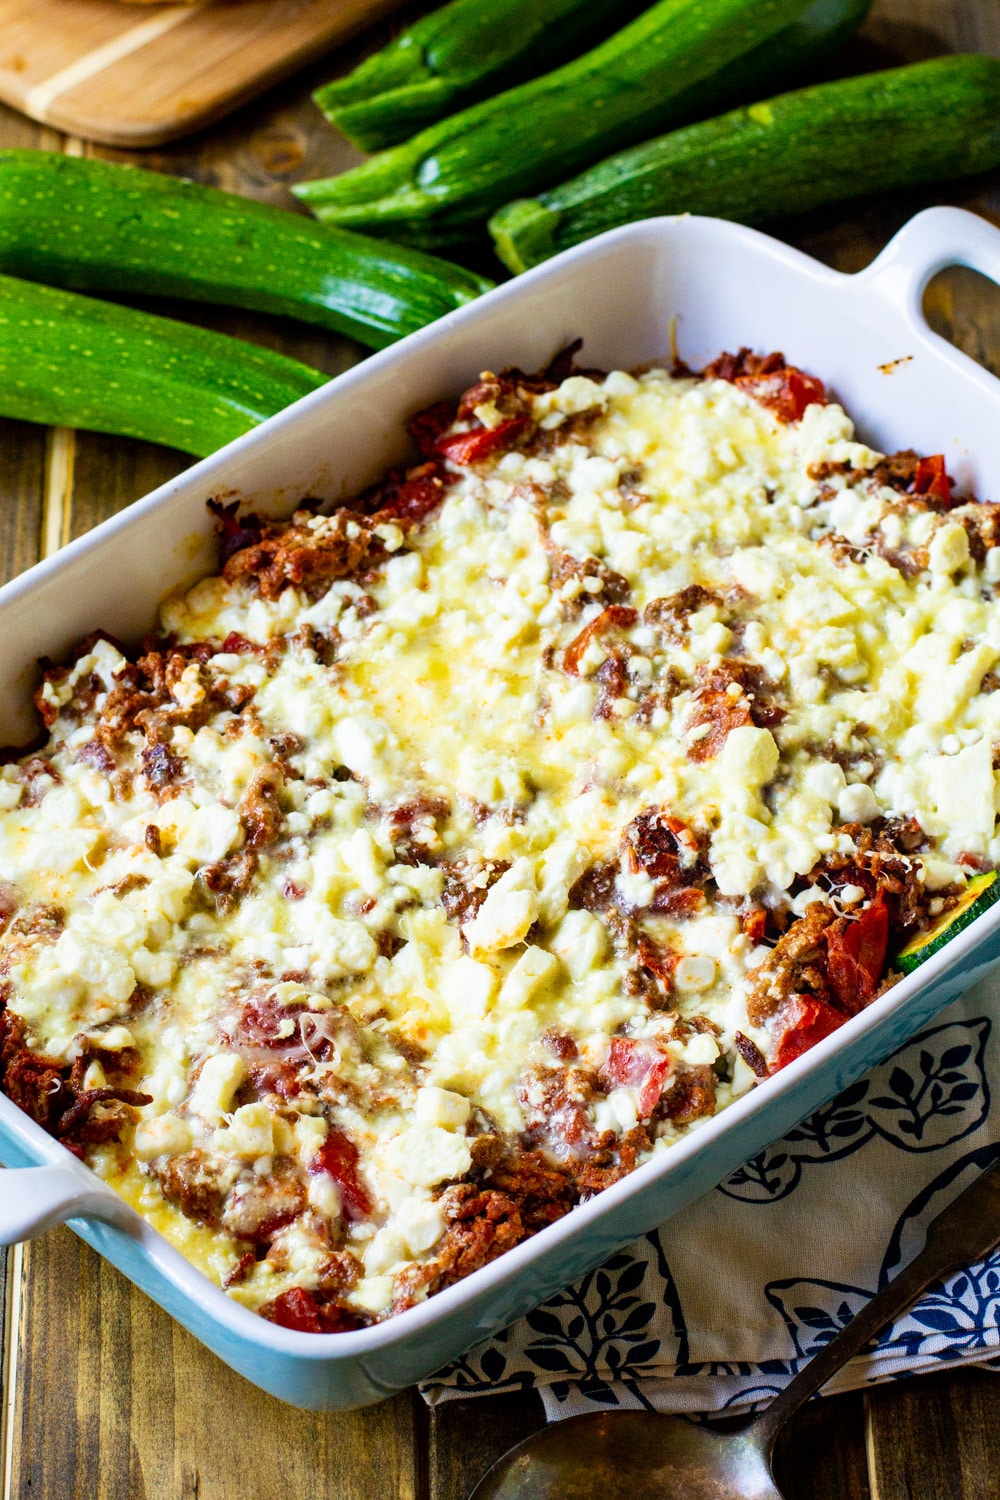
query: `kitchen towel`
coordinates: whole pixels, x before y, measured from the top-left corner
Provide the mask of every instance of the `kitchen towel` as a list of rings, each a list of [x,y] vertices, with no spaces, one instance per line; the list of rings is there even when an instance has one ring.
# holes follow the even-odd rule
[[[550,1420],[600,1408],[652,1408],[666,1412],[739,1412],[769,1399],[921,1247],[927,1223],[1000,1153],[1000,1106],[992,1107],[992,1088],[1000,1082],[1000,972],[981,982],[882,1064],[686,1210],[509,1328],[439,1372],[422,1387],[428,1402],[537,1387]],[[935,1287],[881,1337],[875,1350],[850,1362],[826,1389],[841,1391],[959,1363],[1000,1366],[1000,1251]]]

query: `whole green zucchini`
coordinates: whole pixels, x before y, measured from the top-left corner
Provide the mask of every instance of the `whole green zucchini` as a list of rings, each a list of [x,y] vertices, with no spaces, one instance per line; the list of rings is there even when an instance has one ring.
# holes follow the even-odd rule
[[[0,150],[0,271],[79,290],[164,295],[279,313],[348,335],[378,349],[474,299],[493,284],[461,268],[414,250],[320,226],[298,214],[158,173],[39,150]]]
[[[365,59],[354,71],[321,87],[312,96],[322,111],[349,139],[368,152],[397,143],[449,113],[552,68],[602,39],[643,9],[646,0],[496,0],[455,0],[423,17],[381,51]]]
[[[871,0],[662,0],[600,46],[564,67],[454,115],[339,177],[298,184],[293,191],[323,220],[425,244],[441,244],[470,237],[485,217],[515,193],[534,192],[553,186],[566,171],[586,167],[606,153],[645,138],[650,133],[757,94],[762,88],[796,74],[857,24]]]
[[[541,196],[509,203],[489,223],[501,260],[519,272],[578,242],[623,223],[661,213],[700,213],[752,224],[855,196],[977,173],[1000,165],[1000,59],[978,55],[957,55],[799,90],[681,129],[615,156]]]
[[[234,338],[150,314],[0,275],[0,415],[53,425],[76,427],[147,439],[204,457],[326,382],[328,377],[294,360]]]

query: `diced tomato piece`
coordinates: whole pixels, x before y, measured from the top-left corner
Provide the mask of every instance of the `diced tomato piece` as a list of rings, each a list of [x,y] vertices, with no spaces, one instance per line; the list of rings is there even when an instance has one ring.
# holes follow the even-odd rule
[[[467,432],[442,436],[435,442],[435,451],[458,465],[470,465],[511,446],[530,424],[530,419],[524,415],[504,421],[494,428],[482,428]]]
[[[741,913],[740,919],[743,932],[753,944],[759,944],[763,941],[766,934],[768,918],[767,908],[753,903],[746,912]]]
[[[807,995],[796,995],[788,1002],[783,1015],[784,1028],[778,1044],[771,1072],[777,1072],[802,1055],[820,1041],[844,1024],[846,1017],[822,999]]]
[[[385,504],[372,514],[372,521],[377,524],[395,520],[400,520],[416,524],[423,520],[441,503],[445,496],[444,482],[436,473],[409,478],[400,483]]]
[[[455,419],[456,403],[446,398],[415,414],[407,424],[407,432],[424,456],[429,457],[433,455],[437,441]]]
[[[810,404],[826,404],[826,392],[822,381],[794,367],[787,366],[775,372],[736,376],[734,383],[772,411],[782,421],[789,424],[799,422]]]
[[[305,1009],[305,1002],[296,1002],[287,1006],[281,1004],[272,994],[254,996],[245,1003],[239,1018],[237,1033],[237,1043],[256,1049],[285,1049],[298,1043],[300,1018]]]
[[[667,991],[671,990],[673,975],[682,955],[673,949],[661,947],[646,934],[640,933],[636,947],[636,955],[639,966],[647,970]],[[683,896],[697,895],[702,902],[704,898],[703,892],[690,890],[677,893]],[[693,902],[689,909],[694,909]]]
[[[324,1303],[315,1292],[299,1288],[293,1288],[260,1307],[260,1316],[284,1328],[311,1333],[327,1333],[349,1331],[359,1326],[357,1319],[344,1310],[333,1305]]]
[[[570,675],[579,675],[579,665],[585,651],[590,642],[605,631],[612,628],[630,629],[638,622],[638,612],[630,606],[612,604],[605,609],[578,633],[565,649],[563,660],[563,670]]]
[[[222,643],[221,652],[227,654],[242,654],[262,652],[266,649],[264,645],[252,641],[238,632],[229,632]]]
[[[875,995],[885,967],[889,928],[888,908],[880,897],[855,918],[842,918],[827,929],[828,978],[837,1004],[846,1015],[854,1015],[871,1002]]]
[[[672,1064],[670,1058],[663,1054],[652,1064],[640,1089],[638,1101],[638,1111],[640,1118],[645,1119],[650,1117],[658,1104],[671,1071]]]
[[[656,884],[649,906],[653,911],[678,915],[697,910],[704,902],[704,893],[697,883],[705,878],[706,872],[698,839],[686,823],[658,808],[649,808],[642,811],[624,830],[623,845],[631,869],[644,871]]]
[[[919,458],[916,468],[914,482],[914,492],[939,501],[947,507],[952,503],[952,482],[945,469],[945,461],[942,454]]]
[[[318,1333],[323,1331],[320,1319],[318,1302],[314,1295],[301,1288],[294,1288],[261,1306],[260,1315],[280,1326],[303,1332]]]
[[[701,852],[697,838],[686,823],[658,808],[648,808],[639,813],[625,829],[623,837],[634,867],[641,870],[654,879],[665,878],[676,882],[682,870],[693,870],[699,865]]]
[[[725,690],[703,689],[694,698],[694,711],[688,720],[687,729],[692,730],[708,725],[708,732],[690,742],[687,749],[687,759],[700,763],[713,758],[721,752],[730,733],[735,729],[753,724],[750,702],[745,696],[735,699]]]
[[[658,1104],[672,1066],[670,1057],[650,1043],[623,1037],[613,1037],[609,1054],[597,1077],[607,1093],[616,1087],[629,1086],[639,1090],[638,1113],[644,1120],[650,1117]]]
[[[294,1099],[301,1093],[300,1062],[279,1059],[272,1062],[253,1062],[249,1068],[249,1077],[260,1091],[276,1093],[288,1102]]]
[[[215,518],[215,526],[219,544],[220,566],[224,564],[237,552],[260,542],[263,525],[262,518],[254,513],[239,516],[240,505],[237,500],[228,505],[216,500],[208,500],[208,507]]]
[[[359,1157],[358,1149],[345,1133],[336,1129],[331,1129],[324,1144],[310,1164],[310,1171],[314,1173],[326,1173],[333,1178],[339,1189],[345,1218],[353,1222],[366,1218],[372,1211],[371,1201],[359,1177],[357,1168]]]

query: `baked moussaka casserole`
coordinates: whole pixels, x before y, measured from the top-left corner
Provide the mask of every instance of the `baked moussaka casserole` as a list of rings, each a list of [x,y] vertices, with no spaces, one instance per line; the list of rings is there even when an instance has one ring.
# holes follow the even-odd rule
[[[380,1320],[470,1273],[657,1154],[843,1024],[992,899],[1000,855],[994,761],[1000,726],[1000,507],[954,493],[942,457],[872,452],[814,376],[743,350],[695,374],[681,366],[601,374],[560,356],[543,376],[486,373],[460,400],[434,405],[410,423],[421,461],[328,515],[306,502],[285,522],[215,504],[221,571],[162,604],[159,631],[134,650],[98,632],[46,673],[36,699],[44,726],[34,747],[7,752],[0,774],[0,1034],[3,1089],[239,1302],[286,1327],[333,1332]]]

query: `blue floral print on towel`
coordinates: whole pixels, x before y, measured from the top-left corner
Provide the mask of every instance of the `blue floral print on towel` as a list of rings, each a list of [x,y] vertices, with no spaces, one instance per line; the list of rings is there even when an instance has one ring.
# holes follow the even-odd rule
[[[1000,1021],[1000,977],[980,984],[896,1053],[686,1211],[444,1370],[424,1387],[429,1401],[537,1386],[551,1418],[607,1406],[695,1412],[747,1409],[769,1398],[920,1248],[928,1221],[1000,1152],[1000,1113],[992,1114],[990,1082],[1000,1068],[995,1021]],[[937,1285],[865,1355],[851,1362],[828,1389],[843,1390],[958,1362],[1000,1366],[1000,1257],[1000,1252]]]

